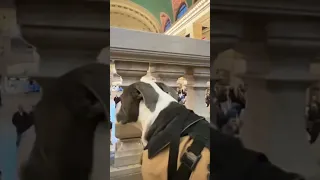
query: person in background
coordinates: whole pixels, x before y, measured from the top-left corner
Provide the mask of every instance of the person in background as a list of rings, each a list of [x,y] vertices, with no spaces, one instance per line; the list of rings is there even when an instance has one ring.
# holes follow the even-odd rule
[[[206,107],[209,107],[211,99],[210,92],[206,94],[205,99]]]
[[[109,120],[110,132],[110,145],[114,144],[112,142],[112,128],[111,115]]]
[[[121,101],[121,98],[116,95],[114,98],[115,106],[116,108],[117,104]]]
[[[222,133],[232,136],[234,136],[238,135],[239,131],[238,120],[238,115],[237,115],[238,113],[236,109],[230,109],[227,114],[228,121],[227,122],[222,128],[222,130],[221,128]]]
[[[185,104],[186,100],[187,92],[185,90],[181,89],[182,90],[178,90],[178,102],[181,104]]]
[[[309,139],[310,144],[313,144],[317,139],[320,133],[320,117],[319,106],[317,100],[316,100],[317,98],[313,96],[312,99],[312,100],[309,106],[308,113],[308,123],[307,130],[310,135],[310,141]]]
[[[17,135],[16,146],[18,147],[20,143],[22,134],[32,126],[32,121],[28,114],[24,109],[22,105],[19,105],[18,107],[18,111],[14,113],[13,117],[12,118],[12,122],[16,129]]]

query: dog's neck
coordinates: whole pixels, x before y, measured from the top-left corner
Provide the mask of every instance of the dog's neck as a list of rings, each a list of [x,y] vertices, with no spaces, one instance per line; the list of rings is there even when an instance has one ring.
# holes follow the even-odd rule
[[[165,92],[160,89],[156,84],[156,83],[148,81],[145,81],[145,82],[150,84],[155,90],[159,95],[155,110],[152,113],[150,110],[144,103],[145,102],[141,101],[139,107],[139,111],[138,122],[142,123],[141,124],[142,130],[142,135],[141,139],[144,146],[146,146],[148,142],[146,138],[146,135],[149,129],[156,119],[162,110],[166,108],[172,102],[176,102],[176,100],[171,96]]]
[[[187,110],[185,106],[177,102],[171,102],[168,107],[167,107],[161,111],[154,122],[149,128],[145,137],[148,142],[153,138],[151,137],[157,136],[157,134],[164,131],[167,127],[172,122],[178,119],[178,120],[182,118],[184,116],[180,116],[183,114],[186,115],[190,113],[190,111],[185,111]],[[179,117],[180,117],[180,118],[176,118]]]

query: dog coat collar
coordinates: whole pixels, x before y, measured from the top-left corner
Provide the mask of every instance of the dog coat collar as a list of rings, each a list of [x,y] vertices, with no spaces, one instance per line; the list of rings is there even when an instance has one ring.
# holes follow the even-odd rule
[[[150,159],[154,157],[170,144],[172,137],[173,132],[177,132],[177,127],[182,125],[182,131],[180,131],[180,137],[190,135],[195,124],[196,124],[200,121],[207,123],[203,117],[196,115],[193,111],[188,109],[184,106],[173,101],[170,105],[161,112],[148,132],[146,138],[148,141],[148,145],[144,148],[148,150],[148,158]],[[210,135],[208,132],[208,136]]]

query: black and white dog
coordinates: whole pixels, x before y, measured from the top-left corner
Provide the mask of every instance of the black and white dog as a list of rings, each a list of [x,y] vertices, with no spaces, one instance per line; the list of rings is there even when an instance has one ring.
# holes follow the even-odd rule
[[[145,147],[142,159],[142,175],[144,180],[165,180],[178,179],[185,180],[189,179],[206,180],[210,178],[210,172],[209,168],[210,163],[214,171],[211,175],[211,179],[224,180],[234,179],[243,180],[265,180],[269,179],[278,180],[301,180],[302,178],[296,174],[288,173],[275,166],[269,162],[267,157],[260,153],[245,148],[239,139],[222,134],[216,130],[203,118],[197,115],[177,102],[177,97],[173,97],[174,90],[166,86],[162,83],[157,83],[145,80],[141,80],[141,82],[134,83],[124,89],[121,100],[117,107],[117,121],[123,124],[130,123],[140,123],[142,128],[142,141]],[[213,146],[211,154],[209,149],[210,145]],[[196,144],[198,147],[194,149],[193,144]],[[174,140],[178,134],[178,141]],[[175,143],[179,143],[177,147]]]
[[[116,117],[117,115],[117,121],[123,124],[135,122],[141,124],[142,130],[142,135],[141,139],[145,148],[142,159],[142,175],[144,180],[153,180],[180,179],[176,176],[175,169],[170,167],[177,167],[177,165],[181,164],[179,160],[184,154],[193,142],[193,138],[187,133],[181,136],[181,133],[187,132],[192,127],[199,122],[206,124],[204,130],[207,136],[206,138],[209,139],[209,124],[204,118],[197,115],[183,105],[177,102],[178,97],[176,91],[162,83],[145,80],[141,80],[141,82],[137,82],[125,88],[121,97],[121,103],[118,103]],[[209,148],[202,147],[201,154],[202,158],[198,161],[196,166],[192,173],[189,174],[188,179],[207,180],[209,172],[210,155]],[[176,151],[176,155],[169,149],[174,146],[173,145],[172,139],[178,138],[175,151]],[[169,152],[170,150],[170,157],[176,157],[169,161]],[[173,163],[169,164],[168,165],[168,161]],[[170,143],[170,148],[168,146]]]
[[[136,122],[140,123],[142,128],[142,141],[144,145],[147,145],[147,141],[145,137],[148,130],[154,122],[158,116],[161,111],[166,108],[169,104],[173,102],[177,102],[178,96],[175,90],[166,86],[165,84],[161,83],[157,83],[145,81],[146,82],[138,82],[131,85],[126,88],[121,96],[121,102],[117,106],[117,111],[116,115],[117,117],[117,121],[123,124],[129,123]]]

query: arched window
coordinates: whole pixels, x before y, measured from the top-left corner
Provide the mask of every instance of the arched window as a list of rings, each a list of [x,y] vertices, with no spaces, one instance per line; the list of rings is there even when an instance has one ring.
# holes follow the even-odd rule
[[[164,29],[165,33],[171,26],[171,22],[169,18],[166,22]]]
[[[184,2],[179,9],[177,15],[177,19],[176,17],[177,20],[181,18],[187,11],[188,9],[186,4]]]

